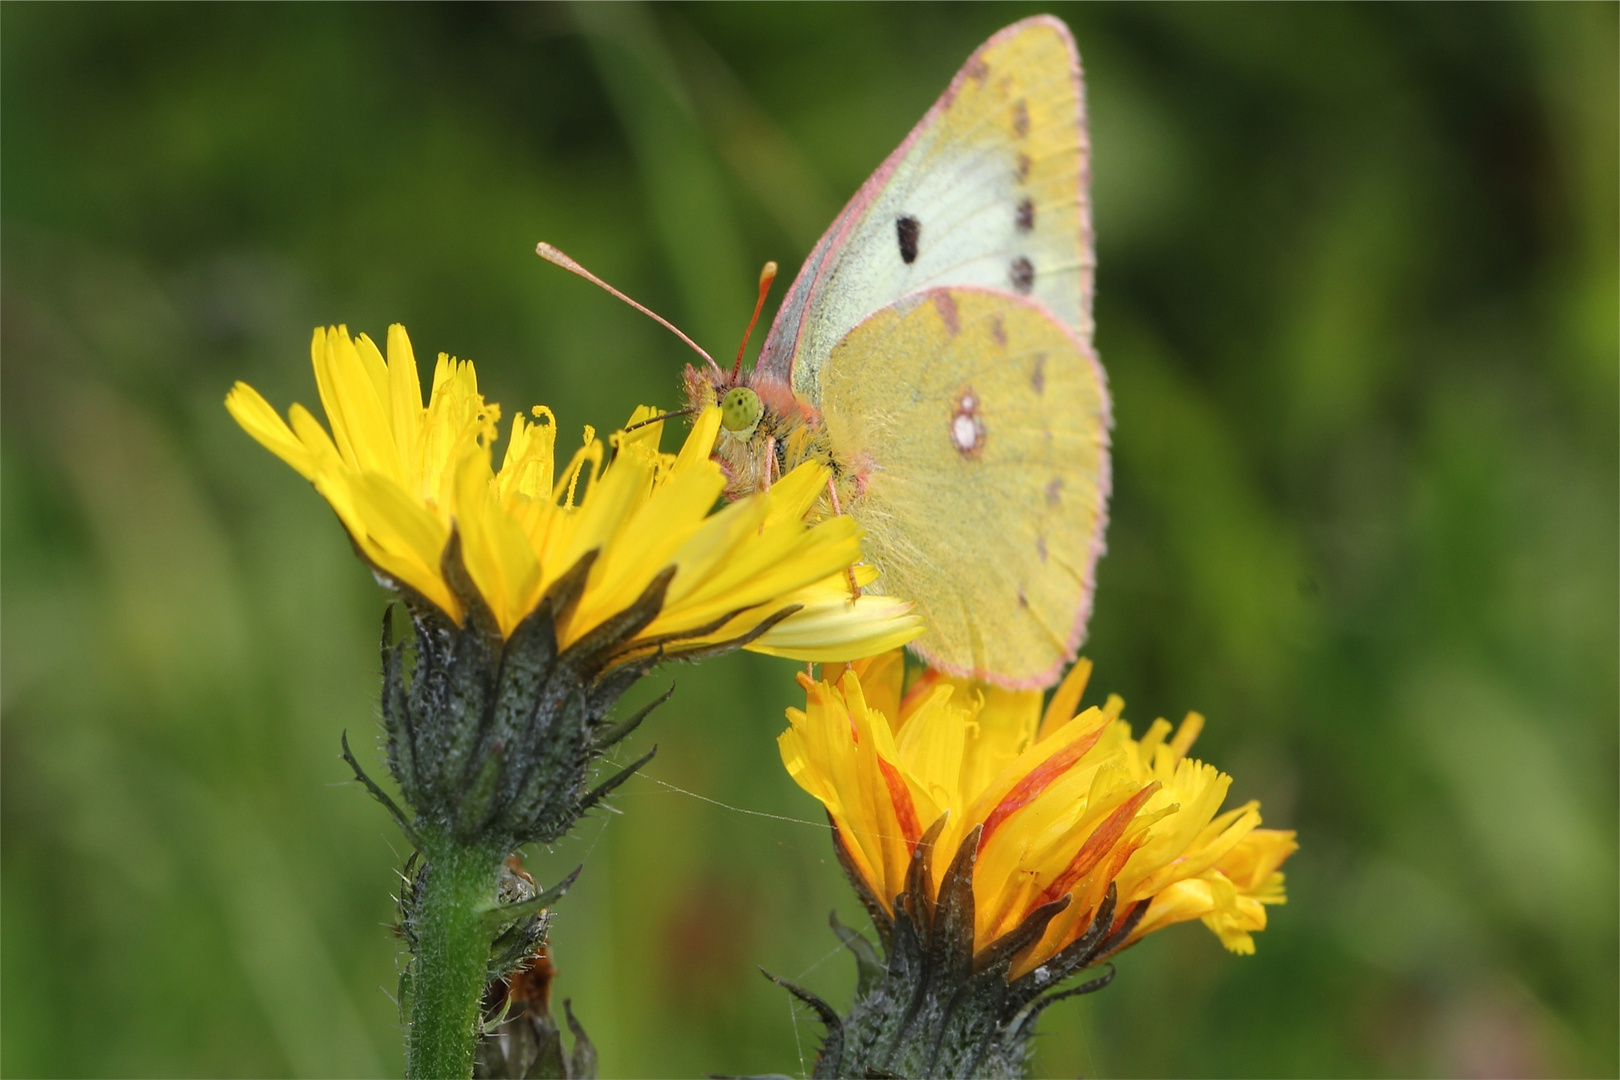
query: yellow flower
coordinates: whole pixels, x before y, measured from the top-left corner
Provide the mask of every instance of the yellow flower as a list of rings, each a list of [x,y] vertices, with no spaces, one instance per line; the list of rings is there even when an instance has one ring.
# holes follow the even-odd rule
[[[802,675],[807,709],[787,711],[792,726],[778,739],[783,760],[794,780],[822,802],[834,823],[845,863],[884,917],[893,919],[918,847],[930,840],[930,904],[965,845],[976,845],[972,864],[973,952],[977,957],[1035,917],[1050,920],[1010,963],[1009,982],[1035,970],[1090,932],[1104,951],[1090,954],[1090,964],[1171,923],[1201,918],[1233,952],[1253,952],[1251,933],[1266,926],[1265,905],[1284,902],[1281,863],[1297,848],[1293,832],[1261,829],[1258,803],[1219,812],[1232,778],[1186,756],[1204,721],[1190,713],[1172,739],[1170,724],[1158,719],[1140,740],[1133,739],[1119,699],[1075,713],[1091,667],[1080,660],[1042,713],[1040,693],[999,690],[926,672],[902,698],[903,662],[897,651],[850,665],[827,665],[819,682]]]
[[[619,658],[730,643],[802,659],[850,659],[897,646],[921,631],[908,606],[882,596],[850,601],[846,571],[860,556],[858,529],[847,517],[807,527],[803,518],[826,485],[827,470],[814,464],[798,468],[765,494],[713,510],[726,482],[710,455],[719,425],[718,408],[700,413],[678,455],[659,452],[662,421],[640,424],[657,411],[643,406],[606,448],[587,425],[582,446],[559,471],[554,456],[557,421],[544,406],[513,417],[501,467],[492,466],[501,408],[480,395],[473,364],[440,354],[425,406],[415,359],[403,326],[389,329],[387,361],[367,335],[352,340],[343,326],[315,330],[311,359],[331,434],[302,406],[294,404],[287,423],[253,388],[238,382],[226,398],[227,408],[247,432],[313,483],[341,519],[360,554],[389,585],[416,592],[460,624],[479,603],[502,636],[508,638],[566,573],[588,566],[583,592],[555,614],[558,647],[565,648],[649,596],[658,601],[654,620],[634,632]]]

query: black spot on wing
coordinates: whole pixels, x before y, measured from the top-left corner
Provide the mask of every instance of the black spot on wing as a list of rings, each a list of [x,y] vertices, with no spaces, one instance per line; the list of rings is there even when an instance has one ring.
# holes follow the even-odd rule
[[[896,222],[897,239],[901,258],[908,265],[914,263],[918,255],[920,238],[920,221],[909,214],[898,218]]]
[[[1033,230],[1035,222],[1035,207],[1032,199],[1026,196],[1018,203],[1016,213],[1016,228],[1021,232],[1027,233]]]
[[[1009,280],[1015,291],[1022,295],[1027,295],[1032,291],[1035,280],[1035,269],[1031,261],[1026,256],[1017,256],[1009,266]]]

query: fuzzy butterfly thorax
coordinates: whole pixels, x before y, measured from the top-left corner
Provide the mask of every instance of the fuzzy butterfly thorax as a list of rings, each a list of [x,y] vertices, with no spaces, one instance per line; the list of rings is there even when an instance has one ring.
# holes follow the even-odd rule
[[[1037,689],[1054,683],[1082,644],[1106,522],[1111,408],[1105,376],[1092,348],[1093,247],[1089,202],[1089,149],[1079,57],[1062,22],[1042,15],[1007,27],[975,52],[924,118],[854,196],[814,248],[786,294],[751,373],[687,368],[688,404],[721,403],[740,386],[758,397],[738,395],[736,429],[723,431],[715,448],[733,498],[764,488],[806,459],[829,465],[834,479],[813,514],[848,513],[864,528],[866,557],[880,575],[871,587],[913,601],[929,629],[912,647],[936,669],[1014,689]]]
[[[784,387],[771,385],[766,379],[754,384],[744,375],[735,382],[730,375],[688,365],[684,377],[688,408],[698,409],[725,402],[727,395],[742,386],[758,396],[759,407],[756,421],[737,431],[723,422],[713,453],[728,479],[724,497],[735,500],[766,488],[805,461],[817,461],[832,470],[832,484],[839,493],[840,510],[849,496],[859,492],[859,478],[835,458],[819,411],[797,399]],[[807,515],[812,524],[835,513],[831,493],[823,495]]]

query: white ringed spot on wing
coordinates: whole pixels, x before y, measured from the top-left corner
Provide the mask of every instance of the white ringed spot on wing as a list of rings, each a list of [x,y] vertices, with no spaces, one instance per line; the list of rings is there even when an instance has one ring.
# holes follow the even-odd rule
[[[968,385],[958,394],[950,421],[949,432],[952,445],[963,458],[977,459],[982,452],[986,434],[985,424],[980,411],[980,402],[975,391]]]

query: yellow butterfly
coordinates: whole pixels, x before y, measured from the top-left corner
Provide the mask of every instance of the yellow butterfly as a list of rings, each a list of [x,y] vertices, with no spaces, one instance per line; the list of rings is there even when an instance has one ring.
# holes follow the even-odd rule
[[[1042,15],[1002,29],[975,52],[922,120],[859,190],[815,247],[783,301],[753,370],[686,367],[689,408],[722,405],[722,430],[715,449],[734,499],[764,487],[808,458],[825,462],[834,474],[817,513],[848,513],[865,529],[865,553],[880,575],[868,588],[914,601],[928,629],[911,647],[936,669],[1017,690],[1050,686],[1076,654],[1090,613],[1096,563],[1102,551],[1110,482],[1110,399],[1091,343],[1094,260],[1089,203],[1089,151],[1080,60],[1065,24]],[[540,254],[610,288],[547,244]],[[761,279],[761,299],[775,268]]]

